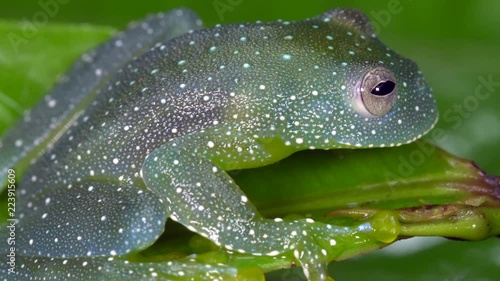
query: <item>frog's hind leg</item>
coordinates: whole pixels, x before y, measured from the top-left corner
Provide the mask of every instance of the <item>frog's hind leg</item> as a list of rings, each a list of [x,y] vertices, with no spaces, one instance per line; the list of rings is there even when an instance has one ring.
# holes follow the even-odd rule
[[[305,275],[311,280],[327,280],[327,263],[332,254],[327,247],[331,245],[334,233],[330,225],[323,224],[307,219],[289,221],[266,219],[261,216],[228,174],[221,167],[230,166],[230,155],[236,155],[228,149],[240,151],[238,161],[244,162],[271,157],[262,144],[250,137],[239,135],[236,130],[231,134],[226,134],[226,130],[221,129],[203,133],[187,135],[173,140],[156,150],[147,157],[142,169],[143,178],[147,186],[159,194],[166,203],[168,215],[173,219],[228,250],[241,253],[282,257],[297,261],[303,268]]]
[[[78,111],[86,107],[98,92],[96,89],[109,74],[114,72],[128,62],[134,57],[142,55],[158,42],[164,42],[193,30],[200,29],[202,25],[200,20],[194,12],[186,9],[178,9],[168,12],[150,16],[145,20],[131,25],[126,31],[119,33],[107,42],[83,55],[80,60],[76,61],[67,73],[44,99],[30,110],[21,120],[8,131],[0,142],[0,189],[4,187],[8,169],[15,168],[19,175],[27,166],[32,158],[39,154],[40,150],[44,149],[48,143],[53,141],[71,120]]]
[[[164,203],[155,193],[117,182],[101,182],[96,180],[75,183],[67,187],[57,188],[36,196],[20,207],[18,221],[13,230],[3,225],[0,229],[0,240],[6,243],[0,243],[0,254],[10,260],[10,254],[14,253],[13,268],[6,262],[0,263],[0,280],[184,280],[246,280],[239,269],[215,263],[203,263],[188,259],[153,262],[143,262],[141,258],[137,258],[134,253],[151,245],[163,233],[167,217]],[[7,244],[8,237],[13,237],[14,244]]]
[[[123,183],[115,182],[103,182],[95,180],[78,182],[37,194],[24,204],[18,206],[18,223],[16,227],[16,248],[17,254],[30,257],[69,258],[110,256],[124,255],[144,248],[152,244],[163,233],[167,217],[163,203],[158,196],[147,190],[143,190]]]
[[[8,264],[4,262],[0,264],[0,277],[5,277],[5,280],[29,281],[34,280],[80,280],[84,281],[91,280],[157,280],[196,281],[225,280],[223,281],[264,280],[263,275],[256,277],[255,274],[247,278],[245,273],[241,274],[238,269],[220,264],[209,264],[201,263],[187,259],[170,261],[154,262],[137,262],[118,257],[100,257],[94,258],[90,257],[72,258],[27,257],[21,255],[16,258],[16,263],[17,267],[14,273],[8,275]]]

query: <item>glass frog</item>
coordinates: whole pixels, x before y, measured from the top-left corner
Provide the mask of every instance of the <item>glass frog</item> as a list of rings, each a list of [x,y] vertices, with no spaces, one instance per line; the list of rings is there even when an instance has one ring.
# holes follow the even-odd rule
[[[161,271],[182,278],[218,279],[209,276],[207,267],[199,264],[170,263],[161,268],[145,264],[143,270],[129,268],[126,261],[116,265],[113,260],[150,246],[163,233],[167,217],[207,238],[226,251],[256,256],[289,257],[302,267],[308,280],[327,280],[326,264],[336,257],[339,232],[334,225],[317,222],[309,218],[289,220],[263,218],[226,171],[264,166],[280,160],[300,150],[319,149],[389,147],[402,145],[418,139],[433,127],[438,115],[434,98],[417,65],[387,47],[377,39],[367,17],[355,9],[335,9],[305,21],[219,25],[204,30],[195,13],[180,9],[145,19],[82,57],[52,91],[3,137],[0,147],[0,181],[5,184],[10,168],[24,173],[19,184],[17,238],[18,254],[29,257],[20,260],[18,278],[45,277],[155,279]],[[98,262],[81,261],[94,256]]]

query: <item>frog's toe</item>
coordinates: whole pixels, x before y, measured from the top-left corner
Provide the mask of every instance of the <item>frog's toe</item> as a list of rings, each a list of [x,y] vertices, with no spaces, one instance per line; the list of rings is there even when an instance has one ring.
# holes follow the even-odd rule
[[[128,185],[109,182],[99,182],[95,181],[78,183],[69,187],[73,191],[67,192],[66,188],[54,189],[42,194],[38,194],[24,206],[20,206],[24,213],[20,213],[18,226],[19,232],[16,243],[21,254],[32,256],[61,257],[106,256],[123,255],[135,250],[145,248],[154,242],[164,230],[166,218],[165,208],[160,199],[150,192],[141,190]]]

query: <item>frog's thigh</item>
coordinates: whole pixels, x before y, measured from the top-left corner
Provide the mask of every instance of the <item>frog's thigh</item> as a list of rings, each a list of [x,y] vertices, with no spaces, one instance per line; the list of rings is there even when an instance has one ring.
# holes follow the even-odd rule
[[[214,134],[195,134],[181,137],[167,143],[149,155],[142,168],[143,179],[148,187],[159,194],[167,204],[168,215],[188,228],[206,237],[229,250],[256,255],[267,255],[272,256],[285,255],[296,258],[304,268],[304,272],[312,280],[326,280],[327,257],[326,249],[316,241],[330,241],[332,233],[330,226],[306,220],[287,221],[266,219],[261,216],[229,175],[214,162],[212,158],[219,162],[225,158],[210,150],[211,147],[216,147],[218,142],[212,140],[220,140],[224,137],[216,138]],[[252,138],[240,136],[224,142],[226,147],[230,145],[246,144],[239,156],[242,162],[251,160],[254,155],[265,157],[266,151]],[[222,149],[219,154],[223,155],[228,152]]]
[[[22,208],[18,225],[19,233],[16,237],[16,245],[21,254],[36,256],[54,257],[74,257],[122,255],[148,246],[154,242],[164,230],[166,215],[164,205],[157,196],[149,191],[144,191],[128,185],[114,182],[87,181],[73,184],[69,190],[65,187],[53,190],[35,198]]]

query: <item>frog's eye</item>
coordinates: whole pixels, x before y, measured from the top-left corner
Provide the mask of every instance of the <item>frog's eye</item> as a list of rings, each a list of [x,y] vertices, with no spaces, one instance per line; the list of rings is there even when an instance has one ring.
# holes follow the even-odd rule
[[[375,67],[375,68],[368,70],[357,85],[355,103],[354,103],[356,111],[366,117],[373,118],[382,117],[390,111],[397,97],[397,86],[396,79],[389,70],[383,67]]]

